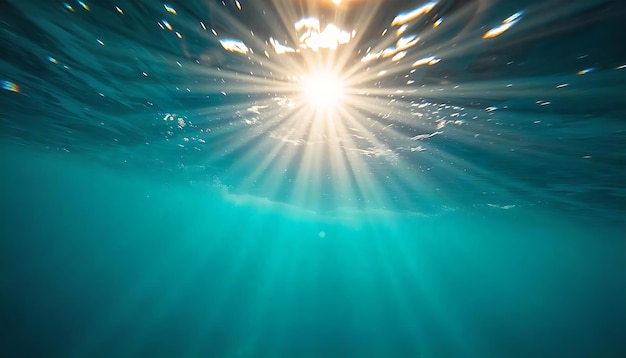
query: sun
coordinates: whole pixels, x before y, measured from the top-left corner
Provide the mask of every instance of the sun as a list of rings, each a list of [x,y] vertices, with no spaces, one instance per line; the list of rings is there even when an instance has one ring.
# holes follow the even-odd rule
[[[337,75],[331,72],[320,71],[307,74],[301,77],[300,85],[304,101],[307,102],[310,107],[316,111],[327,111],[335,109],[340,106],[344,95],[344,84],[341,78]]]

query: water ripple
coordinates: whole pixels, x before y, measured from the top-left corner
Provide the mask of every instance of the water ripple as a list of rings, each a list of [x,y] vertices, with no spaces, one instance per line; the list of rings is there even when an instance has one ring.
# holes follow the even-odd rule
[[[8,1],[0,18],[2,25],[0,75],[1,127],[5,140],[102,162],[113,167],[140,171],[211,186],[216,176],[230,193],[323,210],[347,207],[423,211],[480,205],[514,210],[517,206],[556,205],[574,210],[603,209],[620,215],[625,197],[624,85],[626,53],[617,35],[626,31],[620,17],[626,14],[622,2],[600,0],[569,3],[554,0],[513,5],[505,1],[360,2],[356,1],[299,2],[279,1],[237,2],[171,1],[165,4],[123,0],[116,3]],[[332,106],[322,100],[332,96]]]

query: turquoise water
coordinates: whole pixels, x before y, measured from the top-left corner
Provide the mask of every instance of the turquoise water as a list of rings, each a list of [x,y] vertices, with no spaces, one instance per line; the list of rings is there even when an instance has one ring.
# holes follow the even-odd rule
[[[115,3],[10,1],[2,4],[0,53],[0,199],[0,356],[17,357],[617,357],[626,354],[626,192],[625,89],[624,6],[618,2],[503,1],[375,2],[186,2],[150,3],[135,0]],[[298,79],[304,73],[330,79],[336,73],[343,83],[330,81],[309,100],[312,84]]]
[[[566,354],[577,356],[614,355],[623,349],[625,263],[623,225],[609,225],[595,217],[580,219],[536,208],[511,210],[476,208],[428,217],[383,213],[351,216],[343,221],[277,206],[229,202],[217,192],[176,184],[166,184],[137,175],[102,168],[93,164],[5,147],[3,180],[3,288],[5,336],[9,356],[271,356],[552,356]]]

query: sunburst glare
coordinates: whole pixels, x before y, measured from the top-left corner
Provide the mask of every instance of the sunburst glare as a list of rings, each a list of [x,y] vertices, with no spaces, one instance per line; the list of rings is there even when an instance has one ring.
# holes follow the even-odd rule
[[[114,87],[103,80],[97,100],[120,100],[121,93],[144,93],[146,101],[126,105],[132,108],[147,107],[158,112],[158,124],[141,120],[131,122],[140,128],[113,128],[101,137],[116,142],[120,133],[132,132],[132,138],[148,138],[156,130],[162,141],[140,141],[146,148],[141,165],[171,163],[169,170],[186,173],[196,182],[218,183],[233,197],[291,204],[322,212],[341,209],[359,210],[368,209],[428,211],[436,206],[455,207],[485,201],[498,201],[496,193],[532,191],[523,182],[514,187],[503,187],[500,172],[493,173],[485,163],[500,161],[507,154],[524,156],[513,160],[520,168],[545,154],[527,149],[555,145],[527,127],[549,126],[547,119],[524,123],[509,118],[514,111],[564,111],[562,100],[576,98],[577,106],[595,107],[592,97],[615,98],[620,78],[604,72],[584,55],[578,55],[571,68],[542,69],[541,62],[515,61],[508,48],[517,43],[532,44],[549,23],[553,32],[570,29],[572,13],[584,19],[595,1],[561,6],[557,0],[520,8],[490,7],[481,2],[375,0],[371,1],[303,1],[277,0],[248,2],[228,1],[167,2],[142,5],[153,20],[143,28],[111,27],[111,35],[87,34],[78,39],[62,27],[50,29],[64,44],[68,57],[84,53],[84,43],[93,43],[102,56],[94,57],[89,66],[106,78],[107,69],[120,67],[115,60],[120,48],[131,48],[142,41],[142,33],[154,33],[157,39],[149,45],[160,51],[137,52],[121,77],[135,75],[139,80]],[[131,7],[112,8],[89,6],[89,13],[110,11],[111,21],[131,20]],[[601,79],[610,85],[590,93],[575,90],[583,81]],[[51,67],[59,71],[71,71],[60,54],[45,54]],[[23,92],[24,84],[6,79],[4,89],[10,92]],[[552,151],[555,157],[571,157],[573,149],[561,146]],[[113,112],[102,111],[99,123],[117,123]],[[518,71],[537,73],[537,77],[516,78]],[[155,153],[170,152],[176,161],[166,161]],[[85,114],[77,109],[68,116],[79,118]],[[543,73],[553,74],[547,87]],[[620,71],[622,63],[615,63],[611,71]],[[76,14],[77,7],[63,9]],[[465,153],[481,153],[476,158]],[[461,184],[463,195],[456,194]],[[500,150],[487,149],[496,144]]]
[[[326,72],[320,71],[302,76],[301,80],[302,92],[309,105],[315,110],[328,112],[334,109],[342,103],[344,92],[344,85],[342,80],[337,75],[330,72]]]
[[[232,112],[233,104],[227,97],[238,96],[235,105],[243,120],[212,128],[212,135],[226,145],[206,156],[205,161],[209,166],[237,157],[219,177],[231,193],[257,199],[261,198],[312,208],[409,208],[426,211],[442,201],[455,185],[447,179],[461,176],[469,183],[485,181],[484,169],[458,155],[465,148],[481,148],[481,141],[502,143],[506,129],[494,133],[498,121],[489,123],[496,114],[492,108],[514,96],[525,98],[527,91],[518,92],[505,81],[461,80],[454,76],[456,66],[468,66],[459,60],[474,57],[478,60],[487,46],[506,47],[506,38],[525,26],[527,30],[566,15],[567,11],[537,18],[534,23],[524,24],[525,9],[497,16],[494,23],[505,23],[487,33],[483,27],[468,28],[463,15],[476,10],[474,3],[463,5],[443,21],[448,3],[436,1],[399,5],[395,17],[383,20],[377,16],[382,8],[391,4],[385,1],[332,3],[308,1],[298,2],[274,0],[269,6],[258,3],[232,8],[227,3],[222,7],[211,6],[211,12],[225,21],[214,21],[212,29],[202,25],[201,33],[210,41],[218,40],[224,50],[233,52],[232,59],[206,49],[196,70],[199,75],[212,78],[213,84],[190,89],[194,93],[219,93],[225,102],[200,111],[199,117]],[[263,32],[256,31],[257,24],[240,23],[236,14],[240,13],[275,15],[266,19]],[[468,202],[475,202],[483,190],[471,184],[466,187]],[[491,98],[491,103],[466,105],[477,91]],[[553,89],[544,90],[531,83],[533,95],[555,96]],[[495,175],[490,175],[492,188],[500,187]],[[457,196],[446,205],[453,205],[465,199]],[[511,139],[501,145],[515,147],[516,141]],[[445,146],[446,141],[456,141],[457,147]],[[395,195],[382,195],[392,187]],[[476,126],[472,121],[486,119]]]

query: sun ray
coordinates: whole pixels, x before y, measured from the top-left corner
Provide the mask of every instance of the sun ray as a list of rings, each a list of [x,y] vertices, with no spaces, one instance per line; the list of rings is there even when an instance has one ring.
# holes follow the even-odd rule
[[[187,74],[199,78],[190,85],[186,78],[175,78],[169,83],[175,88],[174,98],[184,98],[184,105],[196,112],[193,121],[201,127],[211,125],[210,137],[202,130],[195,135],[209,137],[209,142],[186,144],[192,134],[187,128],[179,135],[168,135],[165,140],[186,140],[181,146],[206,152],[205,164],[209,168],[219,163],[222,181],[234,193],[248,193],[317,208],[338,205],[408,207],[413,199],[421,202],[414,207],[427,207],[445,195],[445,187],[452,184],[439,178],[443,175],[459,176],[469,171],[480,177],[480,169],[462,163],[456,150],[445,147],[446,141],[460,135],[461,146],[473,146],[474,134],[504,145],[505,141],[486,130],[467,126],[471,118],[490,118],[505,105],[528,106],[527,100],[540,93],[555,101],[573,95],[567,83],[576,83],[571,75],[562,75],[551,89],[537,90],[543,79],[514,79],[515,87],[497,79],[464,81],[445,78],[438,81],[433,75],[439,66],[444,74],[467,64],[458,62],[460,57],[480,52],[497,42],[505,45],[520,32],[537,27],[576,11],[584,10],[585,6],[573,6],[551,15],[530,20],[533,10],[519,9],[493,22],[498,33],[483,38],[487,30],[466,22],[467,15],[486,10],[473,3],[460,6],[448,15],[448,3],[434,1],[415,7],[399,6],[397,15],[381,25],[377,12],[386,5],[382,1],[333,3],[274,1],[269,4],[252,3],[237,9],[206,3],[210,18],[189,20],[193,9],[175,6],[177,14],[169,17],[164,34],[173,31],[189,32],[210,44],[204,53],[190,44],[185,46],[186,56],[197,61],[184,63]],[[262,31],[238,20],[238,11],[268,12],[272,18]],[[474,98],[478,91],[486,105],[469,108],[458,105]],[[391,188],[397,194],[395,200],[385,196],[380,188]],[[155,66],[161,60],[145,57],[144,63]],[[182,66],[174,55],[166,59],[174,66]],[[554,104],[542,101],[535,104],[549,110]],[[188,35],[179,40],[185,45],[193,36]],[[481,123],[482,128],[492,128],[496,123]],[[507,24],[506,28],[497,29],[498,24]],[[443,162],[452,166],[443,170]],[[517,102],[507,104],[512,96]],[[238,160],[226,166],[236,156]]]

